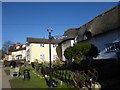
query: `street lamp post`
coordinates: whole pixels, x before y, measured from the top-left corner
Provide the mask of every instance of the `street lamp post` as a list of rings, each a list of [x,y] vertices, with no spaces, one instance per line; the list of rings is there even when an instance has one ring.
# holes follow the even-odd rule
[[[49,52],[50,64],[50,81],[49,84],[50,82],[50,87],[52,87],[52,69],[51,56],[51,32],[53,31],[52,28],[48,28],[47,30],[49,34]]]

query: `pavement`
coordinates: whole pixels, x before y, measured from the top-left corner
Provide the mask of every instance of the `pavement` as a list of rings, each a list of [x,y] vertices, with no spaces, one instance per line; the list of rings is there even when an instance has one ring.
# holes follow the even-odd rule
[[[5,66],[4,68],[1,62],[0,65],[0,90],[3,88],[11,88],[9,81],[10,80],[10,76],[7,76],[4,70],[5,70]]]

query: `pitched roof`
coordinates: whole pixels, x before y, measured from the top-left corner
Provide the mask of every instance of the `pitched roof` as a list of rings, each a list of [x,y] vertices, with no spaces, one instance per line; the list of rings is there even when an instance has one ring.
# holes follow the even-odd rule
[[[78,28],[73,28],[69,29],[66,31],[65,31],[64,35],[75,38],[77,35],[78,37],[78,41],[80,41],[84,40],[84,36],[83,38],[85,31],[89,31],[93,34],[91,35],[94,36],[105,33],[109,31],[113,31],[112,30],[120,28],[120,23],[119,25],[120,21],[120,5],[117,5],[117,6],[97,16],[93,19],[87,23]]]
[[[13,46],[10,46],[10,48],[9,48],[9,54],[10,52],[19,51],[19,50],[26,50],[26,45],[25,44],[20,44],[20,43],[13,44]],[[25,46],[24,45],[25,45]],[[19,46],[19,47],[18,46]],[[18,47],[18,48],[17,48]]]
[[[49,44],[49,39],[41,38],[35,38],[27,37],[27,42],[30,43],[40,43]],[[57,44],[62,40],[53,40],[52,38],[51,43],[53,44]]]
[[[78,34],[78,28],[72,28],[68,29],[68,30],[64,32],[64,35],[70,37],[71,38],[75,38]]]
[[[63,38],[59,44],[60,44],[66,41],[70,40],[74,40],[74,37],[66,37],[68,38]]]

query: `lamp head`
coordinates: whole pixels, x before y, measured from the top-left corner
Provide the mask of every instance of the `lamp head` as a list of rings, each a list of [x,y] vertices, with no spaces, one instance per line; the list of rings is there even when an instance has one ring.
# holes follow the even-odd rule
[[[48,27],[47,31],[50,33],[53,31],[51,27]]]

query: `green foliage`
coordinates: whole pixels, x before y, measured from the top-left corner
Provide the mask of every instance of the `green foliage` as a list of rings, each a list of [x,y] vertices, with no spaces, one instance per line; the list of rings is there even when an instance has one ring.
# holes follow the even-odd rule
[[[88,60],[98,55],[99,52],[98,51],[97,47],[92,44],[86,43],[79,43],[75,44],[73,47],[69,47],[64,51],[64,55],[67,60],[72,61],[70,60],[74,59],[76,63],[80,63],[81,61],[81,60],[85,59],[89,59]]]
[[[65,58],[71,61],[72,61],[73,53],[73,47],[69,47],[65,49],[67,50],[64,51],[64,54]]]
[[[86,54],[86,56],[90,58],[95,57],[97,56],[99,52],[97,47],[95,45],[91,44],[91,48]]]
[[[80,63],[83,58],[83,57],[85,54],[86,53],[89,51],[90,51],[91,45],[87,43],[77,43],[79,44],[75,44],[73,47],[73,53],[74,51],[73,55],[73,59],[74,58],[76,63]]]
[[[60,67],[65,63],[61,60],[57,60],[53,62],[53,66],[58,67]]]
[[[42,67],[47,68],[49,68],[49,63],[44,63],[43,62]]]
[[[41,69],[42,64],[43,63],[39,64],[36,64],[35,67],[36,71],[39,71],[40,67]]]
[[[10,63],[10,61],[6,61],[5,59],[4,64],[4,66],[7,67],[9,67]]]

